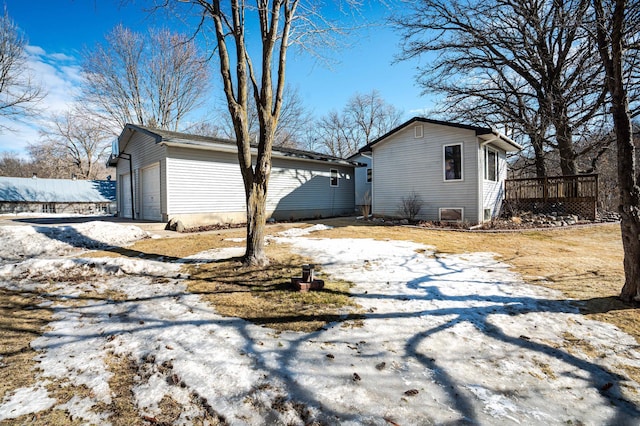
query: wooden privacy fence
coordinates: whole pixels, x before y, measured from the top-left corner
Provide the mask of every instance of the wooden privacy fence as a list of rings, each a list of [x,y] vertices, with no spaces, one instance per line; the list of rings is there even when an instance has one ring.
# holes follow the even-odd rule
[[[598,187],[598,174],[586,174],[585,175],[563,176],[536,178],[509,179],[505,181],[505,209],[512,211],[530,211],[536,213],[544,213],[573,214],[588,219],[595,220],[597,215]]]

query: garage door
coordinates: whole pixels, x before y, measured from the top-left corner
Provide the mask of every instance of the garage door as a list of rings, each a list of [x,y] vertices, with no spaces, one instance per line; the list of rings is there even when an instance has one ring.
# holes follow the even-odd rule
[[[141,183],[142,219],[162,221],[161,208],[160,185],[160,168],[158,163],[156,165],[143,169],[141,175]]]
[[[119,194],[120,198],[119,211],[119,216],[127,218],[132,218],[132,210],[131,189],[131,185],[130,174],[124,174],[119,177],[120,190]]]

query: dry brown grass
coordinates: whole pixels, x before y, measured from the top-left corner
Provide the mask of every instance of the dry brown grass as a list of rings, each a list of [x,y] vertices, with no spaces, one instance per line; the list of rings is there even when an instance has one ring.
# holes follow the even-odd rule
[[[334,321],[359,318],[358,314],[351,314],[346,311],[355,311],[356,307],[349,295],[350,283],[324,278],[326,284],[322,290],[303,293],[292,290],[290,278],[301,275],[301,265],[312,261],[293,254],[286,246],[272,244],[267,246],[267,254],[271,262],[267,268],[243,268],[239,259],[229,259],[202,265],[191,266],[187,269],[191,277],[187,282],[189,291],[200,295],[222,315],[240,318],[279,330],[304,331],[315,331]],[[212,248],[236,247],[240,244],[229,239],[244,237],[244,228],[185,235],[173,238],[142,240],[127,248],[118,248],[91,253],[92,257],[122,256],[152,259],[177,260]],[[273,234],[301,224],[276,224],[268,227],[269,233]]]
[[[320,329],[330,322],[357,318],[353,315],[346,315],[347,310],[352,311],[356,307],[350,298],[349,291],[350,284],[342,281],[325,279],[325,286],[321,291],[301,292],[292,290],[290,278],[301,275],[301,265],[311,261],[291,253],[288,247],[272,244],[266,248],[271,263],[266,267],[243,267],[239,258],[222,260],[218,262],[190,267],[191,278],[188,282],[188,291],[201,295],[207,301],[213,305],[221,315],[240,318],[278,330],[304,331],[308,332]]]
[[[312,234],[313,238],[363,238],[409,240],[433,246],[438,253],[492,252],[498,254],[501,260],[511,265],[527,282],[559,290],[569,298],[579,300],[582,312],[591,318],[612,323],[633,336],[640,342],[640,314],[635,307],[622,303],[617,297],[623,285],[622,252],[619,225],[615,224],[536,231],[526,231],[495,233],[491,232],[464,232],[395,226],[377,225],[371,222],[357,221],[349,217],[318,221],[335,227],[333,229]],[[94,255],[123,255],[155,258],[162,256],[169,259],[185,257],[206,249],[239,245],[226,239],[245,236],[242,229],[187,235],[183,237],[141,241],[126,250],[118,250]],[[266,275],[271,274],[271,284],[265,287],[271,290],[282,289],[289,277],[299,274],[296,269],[310,259],[301,259],[284,252],[276,255],[271,246],[270,256],[282,256],[280,260],[276,258]],[[238,278],[238,263],[211,265],[217,272],[209,271],[220,276],[227,274]],[[202,282],[192,289],[206,293],[212,291],[204,286],[206,281],[213,282],[215,277],[202,275],[198,278]],[[307,226],[300,224],[279,224],[268,227],[268,232],[273,234],[293,226]],[[220,297],[221,307],[229,306],[228,312],[234,311],[232,297]],[[281,288],[273,287],[277,275],[275,267],[280,267]],[[240,285],[241,279],[232,278],[238,280],[235,292],[252,287],[245,284]],[[277,292],[265,292],[276,302],[280,296]]]
[[[19,293],[0,288],[0,401],[2,401],[7,393],[19,387],[32,385],[36,383],[35,372],[36,363],[33,359],[37,353],[30,346],[30,342],[41,334],[43,329],[51,320],[52,310],[37,307],[43,300],[38,294],[25,292]]]

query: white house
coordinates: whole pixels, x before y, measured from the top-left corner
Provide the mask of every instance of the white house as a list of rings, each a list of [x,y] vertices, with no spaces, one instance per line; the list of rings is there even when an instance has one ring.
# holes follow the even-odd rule
[[[109,164],[117,168],[118,188],[118,212],[122,217],[162,221],[181,220],[186,227],[206,224],[244,222],[246,218],[245,193],[237,158],[237,148],[234,141],[167,131],[127,124],[119,137]],[[267,210],[269,215],[276,219],[315,218],[352,214],[354,210],[354,162],[311,152],[282,148],[273,148],[272,169],[268,189]]]
[[[359,154],[371,157],[371,176],[372,214],[382,216],[401,217],[400,206],[403,200],[415,193],[423,203],[418,219],[435,221],[464,221],[472,223],[479,223],[490,219],[498,214],[504,194],[504,182],[507,170],[506,153],[521,150],[520,146],[509,138],[493,129],[415,117],[360,149]]]

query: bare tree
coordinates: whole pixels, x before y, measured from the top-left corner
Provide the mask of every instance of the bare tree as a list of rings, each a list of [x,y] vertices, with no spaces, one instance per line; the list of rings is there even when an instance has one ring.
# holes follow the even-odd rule
[[[98,172],[103,171],[97,165],[106,161],[106,157],[111,147],[110,141],[113,133],[103,123],[89,112],[76,109],[52,118],[50,124],[41,131],[43,142],[58,150],[59,155],[67,164],[66,170],[71,170],[71,174],[83,179],[95,179]]]
[[[602,65],[595,59],[596,55],[587,31],[590,16],[588,0],[574,0],[560,1],[495,0],[479,3],[456,0],[423,0],[411,3],[410,12],[396,20],[405,40],[403,59],[429,52],[440,53],[433,67],[422,70],[421,84],[428,90],[450,94],[457,107],[466,105],[456,102],[472,96],[472,101],[467,103],[467,114],[473,116],[476,102],[483,106],[477,110],[482,114],[490,111],[492,117],[509,126],[514,126],[529,137],[536,156],[536,166],[538,174],[546,173],[546,167],[540,157],[549,146],[558,153],[562,174],[569,175],[577,173],[577,153],[574,144],[575,131],[603,112],[602,107],[606,93],[602,84]],[[483,118],[476,113],[476,121],[483,122]]]
[[[304,137],[306,128],[311,120],[311,115],[305,107],[298,90],[287,86],[283,93],[283,99],[281,112],[274,138],[274,146],[294,148],[299,148],[302,144]],[[260,130],[260,123],[257,108],[254,102],[248,102],[248,127],[254,141],[258,139],[258,135]],[[220,131],[228,138],[234,138],[235,134],[234,125],[228,113],[221,114],[222,124]]]
[[[21,157],[17,153],[7,152],[2,152],[0,155],[0,176],[17,177],[30,177],[32,172],[29,161]]]
[[[0,116],[17,120],[37,114],[36,104],[44,97],[44,93],[39,84],[34,81],[30,71],[27,66],[27,60],[25,52],[26,40],[5,9],[4,13],[0,18]],[[0,124],[0,130],[9,130],[7,126]]]
[[[351,97],[341,112],[331,111],[326,115],[320,118],[316,124],[314,133],[312,137],[316,146],[334,156],[344,158],[351,156],[361,147],[383,135],[400,124],[402,115],[401,111],[385,101],[377,90],[373,90],[365,94],[357,93]]]
[[[354,133],[354,129],[348,121],[346,116],[335,110],[333,110],[318,120],[311,136],[312,140],[311,144],[313,148],[326,152],[333,156],[341,158],[347,158],[358,150],[360,143]]]
[[[620,296],[625,302],[640,301],[640,190],[633,135],[633,130],[626,83],[630,80],[629,69],[626,65],[627,51],[639,49],[640,23],[640,4],[626,0],[592,0],[596,16],[596,37],[600,56],[605,68],[607,89],[611,97],[610,101],[617,147],[618,180],[620,195],[621,232],[624,252],[624,262],[625,282]]]
[[[82,88],[82,98],[86,104],[91,105],[101,117],[111,123],[115,132],[123,128],[126,123],[145,125],[174,131],[178,130],[185,115],[197,108],[209,88],[209,71],[206,57],[198,51],[194,41],[183,35],[172,33],[166,30],[150,30],[147,36],[136,33],[120,25],[107,35],[105,42],[85,51],[83,61],[83,74],[85,81]]]
[[[335,28],[318,12],[320,5],[316,2],[300,0],[257,0],[253,5],[241,0],[185,0],[201,15],[200,29],[210,18],[214,31],[219,69],[230,116],[233,123],[238,152],[238,158],[245,189],[247,224],[247,236],[244,263],[248,265],[263,265],[269,263],[264,250],[264,233],[266,221],[266,204],[268,183],[271,170],[272,149],[283,108],[287,58],[287,53],[291,44],[297,44],[303,49],[313,46],[312,37],[324,34]],[[258,114],[259,128],[255,152],[252,148],[252,136],[249,123],[250,103],[254,103]],[[161,1],[164,6],[169,5],[169,1]],[[257,46],[249,46],[255,39]]]
[[[381,136],[397,126],[401,123],[402,111],[385,101],[377,90],[374,89],[367,93],[357,93],[350,98],[344,112],[349,122],[351,122],[358,137],[360,145],[365,145]]]
[[[64,179],[69,179],[76,173],[75,166],[71,165],[66,156],[66,153],[59,144],[41,141],[32,143],[27,146],[27,150],[29,154],[30,161],[28,170],[29,174],[25,177],[30,177],[32,173],[41,178]]]

